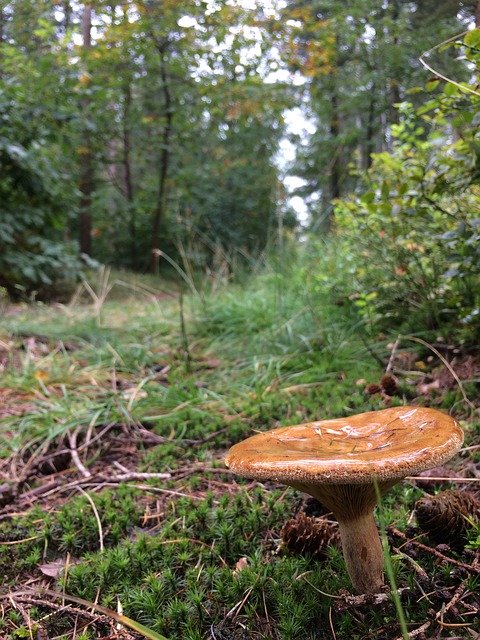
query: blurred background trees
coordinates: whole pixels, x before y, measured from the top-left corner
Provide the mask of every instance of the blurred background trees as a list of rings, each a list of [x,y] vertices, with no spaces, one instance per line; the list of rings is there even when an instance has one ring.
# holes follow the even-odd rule
[[[422,52],[475,24],[478,2],[419,0],[415,2],[359,0],[343,3],[327,0],[244,1],[186,0],[93,0],[83,3],[72,0],[2,1],[0,15],[0,283],[13,297],[58,293],[61,280],[71,280],[88,259],[144,272],[155,267],[152,250],[157,249],[203,273],[220,262],[255,259],[279,238],[291,237],[300,227],[283,182],[286,172],[301,179],[298,193],[309,208],[307,226],[315,236],[361,234],[367,243],[394,228],[427,229],[429,238],[455,233],[449,240],[459,258],[450,269],[465,270],[467,257],[476,264],[474,250],[458,246],[475,218],[476,134],[475,97],[428,76],[418,59]],[[452,45],[436,52],[443,74],[473,86],[476,45]],[[417,185],[411,163],[442,166]],[[468,193],[454,211],[445,200],[460,197],[457,174],[467,175]],[[287,166],[278,151],[287,138],[296,149],[295,161]],[[358,279],[358,286],[379,293],[378,277],[369,272],[371,283]],[[441,266],[435,268],[433,291],[444,285]],[[406,261],[394,259],[392,278],[407,282],[394,268]],[[297,129],[287,128],[290,113],[297,114]],[[468,314],[478,303],[469,295]],[[313,133],[298,133],[306,122]],[[422,291],[421,280],[410,279]]]

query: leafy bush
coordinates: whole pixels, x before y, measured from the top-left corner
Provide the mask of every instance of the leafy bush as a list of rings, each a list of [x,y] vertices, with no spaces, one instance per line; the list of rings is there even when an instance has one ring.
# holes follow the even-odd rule
[[[465,92],[466,85],[447,83],[443,89],[417,110],[407,102],[400,106],[400,124],[392,126],[393,151],[374,154],[372,165],[365,178],[363,193],[335,202],[339,230],[355,257],[352,278],[352,299],[366,323],[378,328],[399,324],[409,327],[435,329],[447,320],[458,321],[470,332],[467,340],[472,340],[476,317],[480,312],[480,202],[480,138],[478,132],[478,95]],[[471,62],[477,62],[478,54],[468,54],[470,43],[461,45]],[[435,80],[427,84],[427,90],[436,91],[439,83]],[[479,37],[477,29],[466,38]]]
[[[18,104],[5,102],[0,104],[0,165],[2,169],[0,180],[0,199],[1,205],[0,228],[0,286],[4,287],[12,298],[17,298],[34,294],[41,297],[48,297],[59,284],[73,281],[78,273],[80,265],[74,244],[63,241],[61,235],[67,219],[64,208],[66,203],[62,196],[62,177],[52,162],[44,153],[43,146],[44,140],[35,138],[24,123],[28,118],[26,113],[18,112]]]

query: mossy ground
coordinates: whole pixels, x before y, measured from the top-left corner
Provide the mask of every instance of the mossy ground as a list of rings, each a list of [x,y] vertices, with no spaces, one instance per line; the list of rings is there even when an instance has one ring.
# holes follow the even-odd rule
[[[96,310],[85,299],[72,306],[19,306],[6,309],[0,328],[1,400],[0,449],[4,487],[0,531],[0,570],[3,580],[1,638],[136,638],[135,632],[120,631],[105,617],[82,617],[80,610],[49,606],[41,596],[43,586],[118,610],[171,639],[212,640],[322,638],[401,638],[401,631],[393,602],[348,608],[341,596],[350,586],[339,549],[331,548],[325,561],[287,554],[279,548],[279,531],[303,498],[291,489],[234,478],[222,465],[226,448],[257,430],[323,418],[339,417],[386,406],[384,397],[365,395],[365,384],[379,381],[382,371],[378,359],[388,361],[390,335],[367,340],[350,307],[336,304],[332,296],[312,291],[271,272],[247,286],[226,289],[200,298],[186,298],[183,330],[176,291],[153,295],[151,283],[127,294],[115,294]],[[392,564],[398,586],[412,589],[402,602],[408,628],[413,630],[429,622],[425,637],[476,637],[479,616],[460,607],[439,622],[439,611],[463,581],[468,594],[478,592],[480,579],[419,550],[415,560],[428,574],[429,586],[418,583],[418,574],[403,554],[392,552]],[[392,489],[382,504],[383,520],[403,531],[412,521],[412,508],[424,492],[408,483]],[[405,392],[387,402],[432,402],[449,411],[453,405],[467,430],[468,445],[479,444],[479,430],[458,389],[428,400],[406,384]],[[108,482],[125,472],[171,473],[169,480],[139,476],[129,482]],[[69,455],[72,433],[91,480],[83,477]],[[456,471],[475,463],[475,449],[456,459]],[[469,564],[473,556],[451,552],[451,556]],[[472,548],[479,547],[472,532]]]

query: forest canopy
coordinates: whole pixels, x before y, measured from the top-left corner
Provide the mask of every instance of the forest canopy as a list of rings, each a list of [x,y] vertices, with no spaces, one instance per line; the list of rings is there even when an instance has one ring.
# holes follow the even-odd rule
[[[1,164],[0,283],[12,297],[50,295],[64,281],[72,281],[84,264],[102,263],[143,271],[158,267],[158,251],[201,271],[217,262],[247,261],[301,230],[290,196],[300,196],[308,213],[306,224],[317,238],[331,232],[363,234],[366,243],[400,223],[399,215],[408,216],[408,232],[402,242],[405,247],[419,242],[414,230],[431,224],[430,242],[444,229],[452,249],[450,274],[475,268],[468,249],[458,247],[463,235],[475,230],[476,213],[462,213],[475,182],[476,95],[427,74],[418,57],[444,40],[475,26],[477,2],[400,2],[269,0],[260,1],[232,0],[93,1],[81,3],[65,0],[3,2],[0,17],[0,160]],[[477,49],[460,38],[433,56],[447,78],[471,84]],[[408,165],[444,162],[441,175],[419,177]],[[441,202],[453,190],[462,200],[460,217]],[[294,161],[284,158],[285,145],[295,150]],[[296,192],[287,190],[288,178],[294,177]],[[433,292],[440,285],[425,274]],[[463,175],[461,196],[456,175]],[[469,312],[476,306],[469,295]]]

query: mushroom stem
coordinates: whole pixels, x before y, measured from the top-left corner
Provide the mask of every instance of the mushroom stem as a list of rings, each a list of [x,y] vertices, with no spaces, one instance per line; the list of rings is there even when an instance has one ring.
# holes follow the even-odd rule
[[[343,552],[348,572],[355,590],[359,593],[378,593],[384,584],[383,570],[384,566],[384,558],[382,545],[372,512],[364,513],[355,518],[343,519],[338,519]]]

